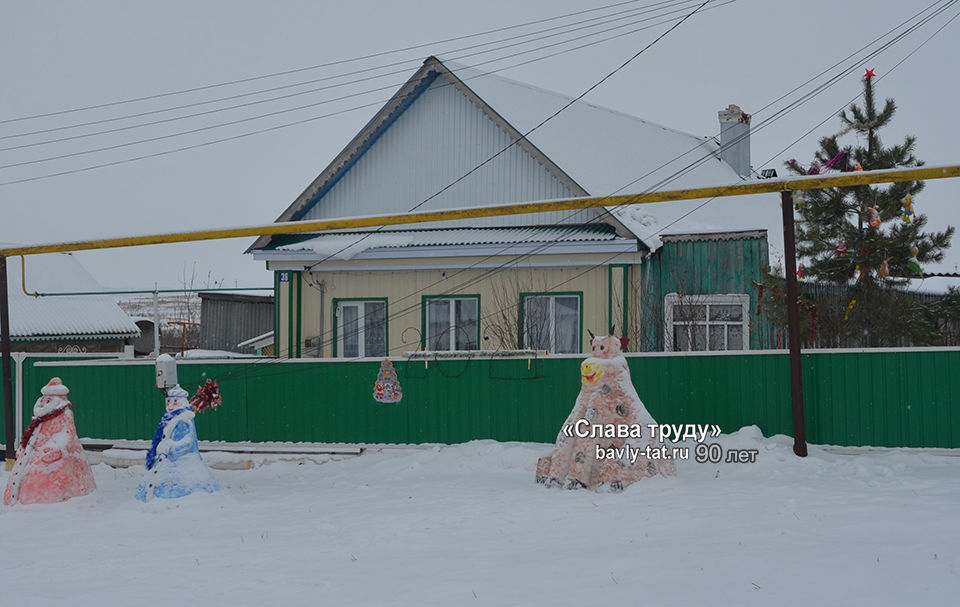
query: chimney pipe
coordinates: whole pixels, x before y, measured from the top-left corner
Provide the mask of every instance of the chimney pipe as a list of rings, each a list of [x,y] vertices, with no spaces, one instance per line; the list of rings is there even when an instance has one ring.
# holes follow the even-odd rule
[[[718,116],[720,124],[720,159],[730,165],[742,178],[750,175],[751,165],[750,142],[750,126],[751,116],[743,111],[737,105],[731,104],[725,110],[718,111]]]

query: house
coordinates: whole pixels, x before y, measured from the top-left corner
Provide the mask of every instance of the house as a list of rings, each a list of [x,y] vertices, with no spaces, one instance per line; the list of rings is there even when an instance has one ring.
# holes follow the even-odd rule
[[[8,259],[10,331],[13,350],[27,352],[121,352],[142,334],[139,327],[110,297],[92,295],[105,290],[71,254],[56,253]],[[24,258],[26,262],[25,272],[23,266]]]
[[[673,309],[669,294],[696,295],[705,303],[713,296],[739,295],[745,310],[756,304],[750,283],[760,279],[766,257],[767,231],[753,231],[747,239],[728,235],[779,224],[779,196],[769,195],[717,200],[695,200],[568,212],[560,211],[316,234],[261,236],[248,250],[275,274],[275,348],[280,357],[303,357],[308,348],[324,357],[380,357],[414,351],[538,349],[556,353],[582,353],[588,346],[587,330],[603,333],[612,327],[619,334],[665,333],[640,311]],[[749,163],[749,116],[733,105],[720,112],[720,139],[698,137],[532,86],[430,57],[276,221],[293,221],[471,207],[505,203],[633,193],[733,183],[753,178]],[[670,234],[721,234],[698,240],[681,261],[704,276],[694,285],[705,292],[664,291],[670,270],[664,265],[681,243]],[[709,257],[724,249],[740,249],[748,239],[759,253],[748,261],[736,254]],[[660,276],[657,288],[643,289],[647,273]],[[646,347],[663,349],[662,339],[637,340]],[[729,274],[732,280],[712,281],[715,273]],[[751,338],[741,342],[743,348],[760,345]],[[695,348],[702,342],[693,337],[685,343]],[[726,348],[736,345],[736,337],[724,341]]]
[[[262,296],[234,293],[212,292],[198,292],[201,301],[200,316],[200,349],[231,351],[252,354],[255,348],[248,345],[241,346],[240,343],[259,336],[272,329],[274,320],[274,296]]]

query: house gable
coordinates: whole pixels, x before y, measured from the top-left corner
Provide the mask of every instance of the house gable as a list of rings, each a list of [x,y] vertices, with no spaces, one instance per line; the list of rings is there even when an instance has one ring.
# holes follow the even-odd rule
[[[434,57],[430,58],[281,216],[276,221],[291,221],[468,207],[522,201],[559,199],[584,196],[588,193]],[[574,212],[567,211],[433,223],[430,228],[467,226],[488,227],[585,223],[598,220],[614,225],[622,236],[633,237],[618,220],[597,209]],[[269,247],[274,239],[266,235],[255,242],[248,251]]]

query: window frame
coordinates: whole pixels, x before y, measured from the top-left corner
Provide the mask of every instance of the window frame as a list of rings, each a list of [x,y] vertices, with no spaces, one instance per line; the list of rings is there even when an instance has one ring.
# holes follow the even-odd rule
[[[423,295],[421,303],[421,350],[427,350],[427,346],[430,342],[428,315],[427,309],[430,302],[446,300],[452,302],[458,300],[475,300],[477,313],[476,324],[476,350],[480,350],[481,336],[480,324],[481,316],[481,298],[479,294],[445,295]],[[457,332],[449,330],[456,327],[456,305],[450,305],[450,324],[447,331],[450,336],[449,344],[450,348],[436,351],[474,351],[472,350],[457,350],[455,337]]]
[[[691,294],[682,296],[677,293],[668,293],[664,299],[664,352],[738,352],[750,350],[750,325],[749,321],[750,299],[749,294]],[[727,348],[716,350],[710,348],[710,326],[722,326],[726,327],[739,324],[735,322],[710,320],[710,305],[724,306],[737,305],[742,309],[740,325],[741,329],[742,348],[736,350]],[[691,328],[695,325],[703,325],[705,329],[705,349],[699,350],[693,349],[694,341],[693,335],[688,327],[688,343],[692,348],[685,350],[676,349],[673,337],[676,325],[685,325]],[[674,307],[683,304],[694,306],[704,306],[704,320],[674,320]],[[729,339],[729,333],[725,329],[724,334],[725,347]]]
[[[354,298],[333,298],[332,305],[334,337],[333,342],[333,358],[380,358],[389,356],[389,310],[388,297],[356,297]],[[383,325],[385,350],[383,354],[369,355],[365,352],[365,325],[360,322],[358,337],[359,350],[362,354],[356,357],[344,357],[342,344],[343,338],[343,325],[340,321],[340,310],[342,304],[366,304],[367,302],[384,304],[384,321]],[[358,319],[364,318],[365,312],[365,306],[363,306],[358,314]]]
[[[553,354],[565,354],[569,352],[556,352],[556,328],[555,305],[552,301],[559,297],[576,297],[578,307],[576,332],[577,340],[576,351],[571,353],[581,353],[583,349],[583,291],[565,291],[563,292],[520,292],[519,297],[519,324],[521,343],[521,348],[530,349],[528,338],[529,334],[526,323],[526,304],[528,299],[538,297],[549,298],[553,304],[549,307],[550,315],[550,335],[549,340],[551,348],[547,351]]]

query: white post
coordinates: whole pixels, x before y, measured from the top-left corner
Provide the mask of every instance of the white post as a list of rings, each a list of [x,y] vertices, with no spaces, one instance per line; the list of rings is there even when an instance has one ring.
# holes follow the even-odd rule
[[[15,444],[19,444],[22,436],[23,421],[23,365],[27,357],[27,353],[22,352],[12,353],[12,359],[15,365],[15,379],[16,383],[15,398]]]
[[[154,312],[154,319],[153,334],[155,346],[153,352],[153,356],[156,360],[160,353],[159,308],[159,295],[156,289],[153,294]]]

